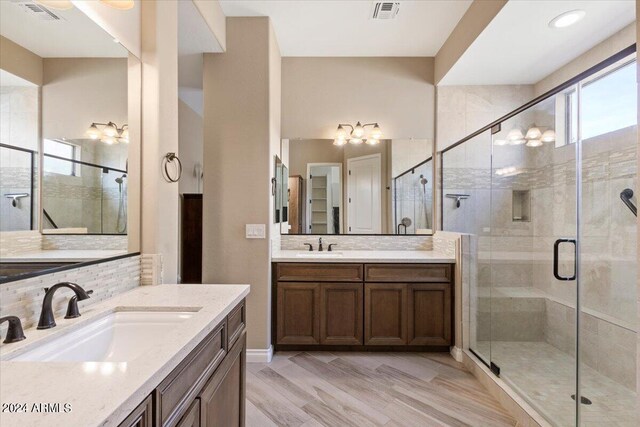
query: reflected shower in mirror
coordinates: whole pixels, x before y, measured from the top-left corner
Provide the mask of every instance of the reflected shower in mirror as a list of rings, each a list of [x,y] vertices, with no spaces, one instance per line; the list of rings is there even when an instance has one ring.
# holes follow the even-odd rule
[[[289,156],[285,161],[289,166],[289,204],[288,233],[293,234],[431,234],[433,190],[432,175],[432,144],[430,139],[379,139],[375,143],[337,144],[331,139],[307,139],[285,140],[282,152]]]

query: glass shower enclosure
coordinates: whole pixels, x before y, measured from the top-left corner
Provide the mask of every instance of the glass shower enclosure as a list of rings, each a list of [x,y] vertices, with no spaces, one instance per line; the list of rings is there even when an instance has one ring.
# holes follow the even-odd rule
[[[470,233],[477,242],[477,272],[470,284],[468,317],[469,349],[553,425],[638,425],[636,385],[637,303],[637,99],[635,47],[628,49],[441,152],[442,170],[442,230]]]

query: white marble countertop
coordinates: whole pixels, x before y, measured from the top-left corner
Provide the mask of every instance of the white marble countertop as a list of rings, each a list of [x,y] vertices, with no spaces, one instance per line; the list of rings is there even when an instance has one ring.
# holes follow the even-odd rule
[[[31,251],[0,258],[0,262],[13,262],[17,263],[24,262],[81,262],[113,257],[127,254],[127,250],[76,250],[54,249],[52,250],[45,250]]]
[[[26,403],[29,409],[36,403],[50,403],[71,404],[72,410],[68,412],[50,413],[0,413],[0,424],[4,427],[17,427],[42,426],[53,427],[84,426],[116,426],[134,410],[171,371],[199,344],[249,292],[249,285],[161,285],[140,287],[84,309],[81,318],[67,320],[60,316],[56,319],[58,326],[50,330],[25,329],[27,339],[17,343],[0,345],[0,403]],[[47,341],[55,336],[80,327],[84,323],[120,309],[153,311],[168,310],[198,311],[189,319],[178,325],[179,333],[171,333],[158,337],[157,342],[142,355],[132,361],[116,363],[116,369],[113,362],[45,362],[11,361],[6,359],[29,350],[37,343]]]
[[[328,263],[345,262],[372,263],[455,263],[455,258],[439,252],[431,251],[408,250],[408,251],[393,250],[387,251],[378,251],[374,250],[368,251],[347,250],[343,251],[337,250],[333,252],[324,251],[320,252],[316,251],[312,252],[303,250],[274,250],[272,254],[272,262],[324,262]]]

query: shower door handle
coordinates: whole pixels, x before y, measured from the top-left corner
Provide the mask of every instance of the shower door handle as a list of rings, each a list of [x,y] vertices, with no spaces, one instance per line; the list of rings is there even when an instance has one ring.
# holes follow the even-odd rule
[[[571,281],[576,280],[577,274],[577,250],[576,239],[562,238],[557,240],[554,244],[553,272],[556,279],[562,281]],[[562,243],[572,243],[574,246],[574,272],[572,277],[559,276],[559,248]]]

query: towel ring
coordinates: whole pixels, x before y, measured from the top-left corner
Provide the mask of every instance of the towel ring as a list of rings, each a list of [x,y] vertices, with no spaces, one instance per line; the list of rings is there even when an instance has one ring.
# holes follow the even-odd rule
[[[180,159],[172,152],[168,152],[164,157],[162,161],[164,172],[164,178],[169,182],[173,183],[178,182],[181,177],[182,173],[182,165]],[[177,163],[177,176],[173,177],[171,175],[168,168],[168,165],[173,163],[175,159]]]

